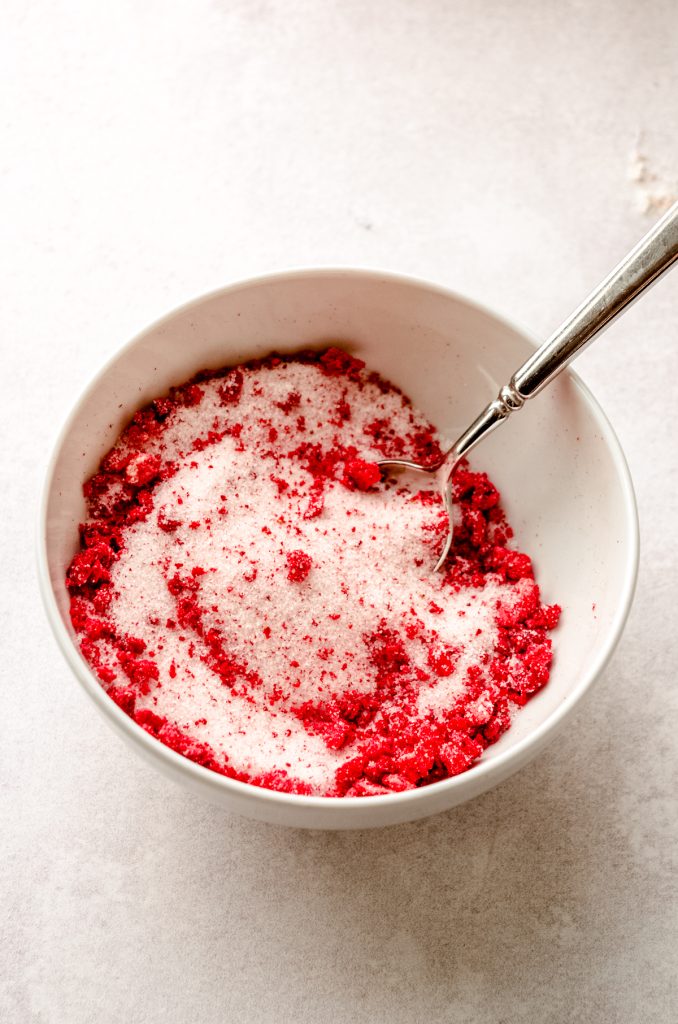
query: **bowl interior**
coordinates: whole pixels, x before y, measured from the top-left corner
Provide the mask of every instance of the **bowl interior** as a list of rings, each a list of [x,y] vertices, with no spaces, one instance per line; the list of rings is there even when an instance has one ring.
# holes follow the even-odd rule
[[[529,341],[505,322],[451,294],[417,282],[365,272],[319,271],[278,276],[238,285],[189,304],[150,328],[121,351],[95,380],[68,422],[56,452],[45,507],[45,551],[51,586],[63,623],[72,637],[63,575],[77,545],[77,525],[85,515],[81,486],[135,409],[199,370],[232,364],[276,349],[282,351],[339,343],[401,387],[450,440],[454,440],[532,350]],[[473,466],[487,471],[500,490],[519,546],[533,557],[544,600],[560,602],[565,612],[554,638],[556,654],[550,684],[523,709],[510,731],[484,755],[483,762],[494,761],[522,742],[580,690],[582,681],[602,666],[623,621],[635,573],[635,510],[624,462],[609,426],[581,382],[567,373],[518,413],[471,456]]]

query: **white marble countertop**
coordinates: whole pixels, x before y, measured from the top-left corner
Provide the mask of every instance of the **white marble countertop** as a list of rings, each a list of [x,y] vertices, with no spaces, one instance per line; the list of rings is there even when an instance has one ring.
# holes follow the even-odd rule
[[[613,662],[563,735],[527,769],[493,792],[444,816],[380,832],[333,834],[286,831],[227,816],[152,773],[107,729],[74,683],[49,634],[36,591],[33,553],[36,497],[55,429],[95,370],[133,333],[180,302],[238,277],[289,266],[340,263],[385,267],[439,280],[543,334],[557,323],[651,222],[657,202],[677,188],[678,7],[673,0],[464,4],[433,0],[177,0],[167,3],[6,0],[0,37],[1,329],[2,629],[0,967],[0,1020],[49,1024],[188,1021],[269,1022],[636,1022],[673,1020],[677,998],[676,817],[678,607],[678,454],[673,427],[678,373],[678,273],[665,280],[577,364],[621,435],[638,492],[643,556],[635,606]]]

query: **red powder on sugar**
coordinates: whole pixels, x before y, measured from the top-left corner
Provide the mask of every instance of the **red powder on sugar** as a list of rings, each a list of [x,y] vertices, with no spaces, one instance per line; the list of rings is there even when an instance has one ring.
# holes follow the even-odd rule
[[[560,608],[542,604],[529,557],[509,547],[512,534],[491,481],[463,465],[455,475],[455,533],[453,550],[443,573],[431,572],[447,526],[441,502],[431,483],[381,479],[377,459],[402,456],[433,460],[441,451],[435,431],[400,392],[343,350],[271,357],[217,373],[206,372],[139,411],[85,487],[89,518],[80,528],[81,546],[67,572],[72,621],[84,655],[112,699],[143,728],[179,753],[217,772],[259,786],[305,794],[364,796],[403,791],[462,773],[510,726],[512,714],[548,681],[552,655],[548,632],[557,625]]]

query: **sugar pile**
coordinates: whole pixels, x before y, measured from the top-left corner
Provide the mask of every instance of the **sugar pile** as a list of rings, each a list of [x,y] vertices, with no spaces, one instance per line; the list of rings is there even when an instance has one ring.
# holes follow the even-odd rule
[[[529,558],[506,547],[511,532],[499,505],[499,495],[484,474],[458,472],[454,553],[444,574],[430,571],[446,528],[440,499],[429,485],[414,491],[412,482],[381,481],[376,459],[404,455],[430,461],[439,451],[435,431],[400,392],[345,353],[332,349],[290,358],[273,357],[215,374],[204,374],[138,412],[85,488],[90,517],[81,528],[82,548],[70,566],[71,616],[84,654],[112,698],[145,729],[182,754],[221,773],[262,786],[306,794],[362,796],[412,788],[464,771],[510,725],[511,711],[547,682],[552,655],[547,631],[557,624],[559,608],[541,605]]]

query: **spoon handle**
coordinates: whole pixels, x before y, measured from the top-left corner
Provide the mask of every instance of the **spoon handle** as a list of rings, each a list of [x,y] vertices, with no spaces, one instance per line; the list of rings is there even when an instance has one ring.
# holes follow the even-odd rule
[[[589,296],[514,374],[508,384],[502,387],[497,398],[489,404],[446,454],[441,467],[446,477],[450,475],[456,462],[514,411],[545,388],[593,339],[678,260],[678,201],[671,207]]]
[[[678,202],[676,202],[572,314],[519,369],[510,381],[523,399],[532,398],[551,382],[584,348],[595,336],[605,328],[668,269],[678,260]]]

